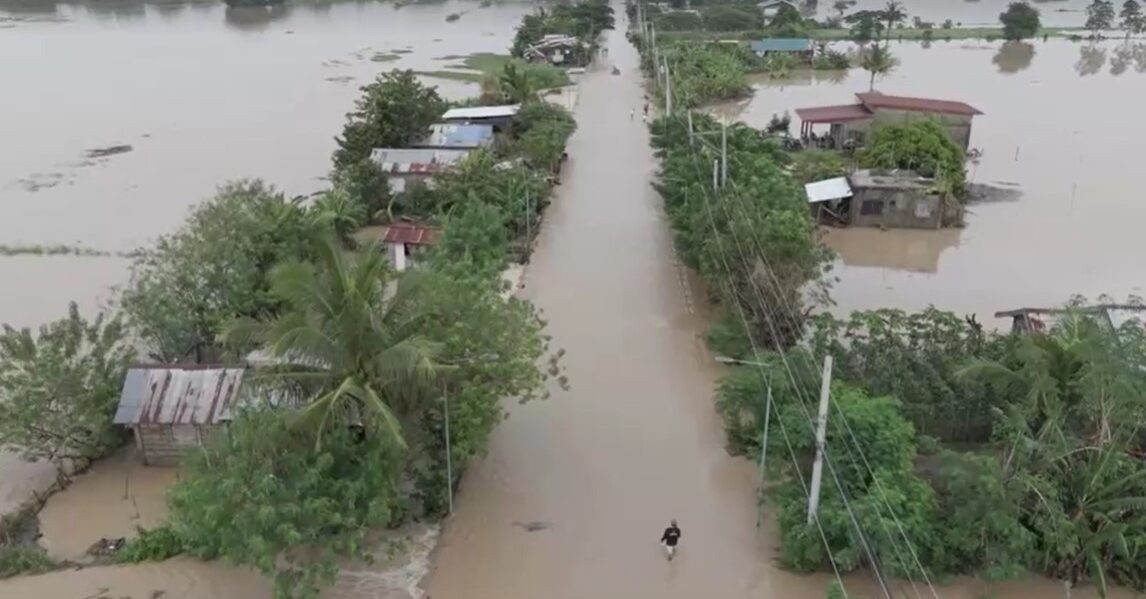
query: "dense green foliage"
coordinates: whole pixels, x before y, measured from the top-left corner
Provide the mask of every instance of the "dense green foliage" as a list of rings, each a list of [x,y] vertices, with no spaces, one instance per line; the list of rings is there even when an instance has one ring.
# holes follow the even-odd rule
[[[120,319],[100,314],[91,323],[80,316],[76,303],[71,303],[67,317],[40,327],[37,335],[27,328],[18,330],[4,324],[0,334],[0,447],[10,447],[27,456],[60,464],[65,458],[81,465],[100,457],[123,442],[122,431],[113,428],[111,421],[118,401],[121,382],[126,367],[134,360],[135,354],[125,337],[125,329]]]
[[[388,209],[392,194],[386,177],[377,164],[369,158],[364,158],[335,171],[332,176],[332,187],[346,194],[349,200],[361,206],[368,219],[373,219],[384,213]]]
[[[658,31],[686,31],[699,30],[704,28],[705,22],[700,13],[690,11],[672,11],[659,14],[650,19]]]
[[[884,125],[876,128],[869,142],[860,154],[859,161],[863,168],[906,169],[913,170],[926,177],[934,178],[936,190],[947,200],[954,200],[964,197],[966,178],[965,156],[962,149],[953,141],[943,125],[933,120],[918,120],[901,124]],[[954,202],[949,207],[957,210],[958,206]]]
[[[401,71],[396,70],[381,75],[373,82],[361,88],[363,95],[356,101],[355,110],[348,114],[341,136],[335,139],[338,146],[333,156],[334,170],[340,170],[368,158],[373,148],[397,148],[406,147],[427,134],[429,126],[437,121],[446,108],[446,102],[440,98],[435,88],[424,86],[411,70]]]
[[[1119,13],[1120,23],[1121,28],[1126,32],[1127,36],[1140,34],[1146,31],[1146,14],[1143,13],[1141,4],[1136,0],[1126,0],[1123,4]]]
[[[804,314],[802,288],[816,287],[829,254],[818,245],[803,191],[780,166],[785,157],[774,141],[763,138],[757,131],[739,124],[728,127],[729,175],[728,187],[712,190],[711,175],[716,152],[706,144],[690,145],[687,127],[680,119],[662,119],[653,122],[653,144],[662,162],[658,183],[682,259],[705,277],[728,311],[745,310],[752,335],[765,347],[790,344],[801,335]],[[717,136],[720,126],[708,116],[693,116],[697,135]],[[771,309],[782,315],[773,319],[754,298],[761,296],[770,298]]]
[[[275,300],[270,296],[266,275],[279,260],[306,257],[316,221],[295,201],[288,201],[276,190],[257,181],[241,181],[224,185],[211,200],[195,208],[181,228],[174,233],[162,236],[153,246],[142,250],[134,261],[131,280],[121,294],[121,302],[133,333],[151,358],[164,362],[192,361],[217,362],[222,352],[216,341],[218,333],[226,323],[237,316],[262,314],[275,309]]]
[[[29,575],[36,574],[51,570],[55,567],[55,563],[49,558],[44,550],[36,546],[21,545],[17,546],[5,546],[0,543],[0,580],[18,575]]]
[[[711,31],[741,31],[757,29],[763,25],[760,11],[755,6],[747,5],[712,5],[704,8],[701,13],[704,28]]]
[[[1116,14],[1112,0],[1093,0],[1086,8],[1086,14],[1087,18],[1084,27],[1092,32],[1092,35],[1096,36],[1103,31],[1113,29]]]
[[[705,44],[683,42],[660,47],[660,55],[668,60],[672,79],[671,83],[674,105],[679,108],[691,108],[714,102],[742,97],[749,91],[746,75],[747,69],[744,63],[731,53]],[[644,53],[643,62],[647,72],[652,73],[651,54]]]
[[[722,379],[716,398],[733,449],[750,456],[759,454],[766,390],[770,385],[776,405],[768,451],[782,536],[782,560],[800,570],[822,569],[829,564],[819,529],[805,525],[806,496],[801,484],[812,449],[811,415],[818,386],[817,357],[828,351],[837,358],[827,441],[832,466],[827,473],[818,520],[837,566],[849,571],[868,561],[835,485],[834,469],[876,558],[888,574],[918,576],[921,567],[932,575],[972,573],[990,580],[1017,577],[1030,570],[1076,583],[1090,580],[1103,596],[1110,582],[1143,589],[1146,580],[1141,551],[1146,543],[1146,440],[1142,428],[1146,382],[1146,333],[1132,325],[1118,332],[1083,314],[1068,315],[1051,332],[1014,337],[984,333],[977,325],[934,310],[912,315],[885,310],[854,315],[847,323],[821,317],[807,349],[788,352],[785,364],[776,353],[757,356],[761,367],[739,367]],[[909,419],[944,439],[979,442],[933,456],[918,456],[920,437]]]
[[[1024,2],[1011,2],[1006,11],[1000,14],[999,19],[1003,26],[1005,40],[1020,40],[1032,37],[1036,35],[1041,26],[1039,10]]]

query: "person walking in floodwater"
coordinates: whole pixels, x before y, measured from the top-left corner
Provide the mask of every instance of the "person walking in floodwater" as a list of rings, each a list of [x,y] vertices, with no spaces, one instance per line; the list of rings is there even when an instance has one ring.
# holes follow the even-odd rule
[[[673,559],[677,545],[681,536],[681,531],[677,524],[677,520],[672,519],[669,527],[665,529],[660,540],[666,551],[668,561]]]

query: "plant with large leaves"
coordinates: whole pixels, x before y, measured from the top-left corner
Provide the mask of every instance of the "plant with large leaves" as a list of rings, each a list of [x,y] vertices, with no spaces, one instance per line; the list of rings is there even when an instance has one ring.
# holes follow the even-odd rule
[[[270,358],[271,365],[258,372],[257,380],[302,403],[296,423],[316,431],[316,446],[321,444],[323,430],[336,423],[387,435],[400,445],[406,446],[399,417],[409,413],[418,400],[428,395],[446,368],[436,361],[437,345],[420,335],[419,284],[417,272],[395,278],[381,249],[372,246],[356,254],[345,254],[336,242],[328,238],[315,249],[315,261],[286,263],[271,272],[271,293],[281,301],[285,309],[271,319],[238,319],[224,333],[229,345],[244,349],[258,348]]]

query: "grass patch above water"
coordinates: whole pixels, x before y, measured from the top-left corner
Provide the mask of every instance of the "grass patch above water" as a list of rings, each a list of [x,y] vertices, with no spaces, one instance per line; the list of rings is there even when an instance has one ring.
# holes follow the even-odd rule
[[[895,29],[891,36],[893,40],[914,41],[992,40],[1003,40],[1003,31],[1001,27],[958,27],[946,28],[935,27],[931,29],[919,28],[909,28]],[[664,41],[675,40],[756,40],[775,36],[768,30],[724,32],[691,30],[688,31],[658,31],[657,36]],[[847,41],[851,39],[851,30],[842,29],[817,29],[807,32],[810,39],[822,41]],[[1040,38],[1044,35],[1051,37],[1069,37],[1073,35],[1086,35],[1086,32],[1075,28],[1043,28],[1036,37]]]
[[[503,54],[487,53],[476,53],[466,56],[451,55],[439,58],[443,60],[459,60],[443,69],[427,71],[415,71],[419,75],[443,79],[479,83],[486,77],[500,74],[506,65],[512,62],[525,71],[536,84],[539,89],[545,89],[569,85],[569,80],[563,69],[549,65],[526,63]]]
[[[377,52],[371,57],[371,61],[376,62],[389,62],[397,60],[401,58],[400,54],[393,52]]]

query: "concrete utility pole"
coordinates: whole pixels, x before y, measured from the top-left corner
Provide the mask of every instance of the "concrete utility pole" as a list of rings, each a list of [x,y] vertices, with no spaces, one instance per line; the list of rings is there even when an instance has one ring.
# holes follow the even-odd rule
[[[668,60],[667,56],[664,60],[665,74],[665,92],[666,112],[666,116],[671,116],[672,112],[672,98],[671,75]]]
[[[450,431],[450,422],[449,399],[448,393],[443,386],[444,412],[444,430],[446,453],[447,481],[448,513],[452,516],[453,510],[452,473],[452,455]]]
[[[712,174],[713,182],[713,188],[715,191],[718,187],[719,179],[718,181],[719,173],[719,161],[714,159],[713,164],[713,176]]]
[[[811,486],[809,497],[807,523],[810,524],[815,520],[819,502],[822,478],[823,460],[826,441],[826,431],[830,392],[830,387],[832,364],[832,355],[825,355],[816,432],[816,452],[813,467]]]
[[[526,232],[525,248],[526,254],[522,259],[528,260],[529,250],[531,246],[531,225],[530,202],[530,196],[528,191],[525,196],[525,210]]]
[[[690,146],[694,144],[694,129],[693,124],[692,113],[690,109],[687,113],[688,130],[689,138],[689,142]]]
[[[728,174],[727,163],[727,117],[722,118],[722,130],[721,153],[721,186],[723,187],[727,185],[727,178]]]

